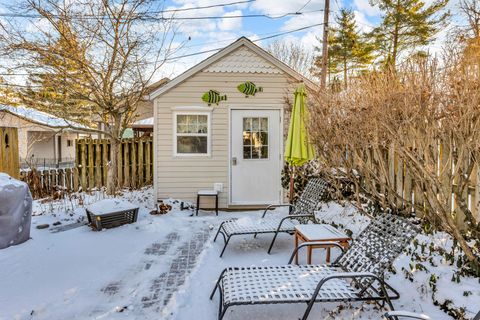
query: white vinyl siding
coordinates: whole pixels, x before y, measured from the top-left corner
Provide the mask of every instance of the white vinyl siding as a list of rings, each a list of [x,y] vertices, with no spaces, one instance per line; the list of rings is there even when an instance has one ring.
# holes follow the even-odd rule
[[[223,183],[223,191],[219,197],[219,207],[224,208],[228,207],[229,183],[229,120],[229,108],[282,108],[285,104],[285,98],[288,94],[292,98],[294,89],[298,83],[284,73],[258,73],[222,72],[199,72],[158,97],[153,101],[156,112],[156,125],[155,129],[156,141],[155,151],[156,181],[156,190],[158,199],[172,198],[195,203],[197,191],[203,189],[213,189],[214,183]],[[227,101],[222,101],[219,105],[211,104],[210,129],[210,157],[175,157],[173,114],[183,106],[196,106],[201,105],[207,107],[201,100],[202,95],[211,89],[227,95]],[[263,88],[263,92],[258,93],[254,96],[246,98],[244,94],[237,90],[237,85],[250,81]],[[205,203],[201,206],[212,207],[213,203]],[[210,201],[209,197],[205,197],[205,201]]]

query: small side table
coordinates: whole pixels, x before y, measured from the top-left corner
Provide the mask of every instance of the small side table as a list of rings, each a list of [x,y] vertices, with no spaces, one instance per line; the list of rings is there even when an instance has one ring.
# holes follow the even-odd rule
[[[196,216],[198,216],[199,209],[200,203],[200,197],[215,197],[215,210],[217,217],[218,215],[218,191],[214,190],[199,190],[197,193],[197,199],[196,212]]]
[[[342,247],[347,248],[349,247],[349,241],[352,239],[349,237],[330,225],[326,224],[303,224],[295,226],[295,248],[297,248],[300,242],[319,242],[326,241],[335,242],[339,243]],[[311,258],[313,249],[322,248],[327,249],[326,262],[329,263],[330,261],[330,249],[333,245],[320,245],[316,246],[309,246],[307,249],[307,263],[311,265]],[[298,264],[298,251],[295,257],[295,263]]]

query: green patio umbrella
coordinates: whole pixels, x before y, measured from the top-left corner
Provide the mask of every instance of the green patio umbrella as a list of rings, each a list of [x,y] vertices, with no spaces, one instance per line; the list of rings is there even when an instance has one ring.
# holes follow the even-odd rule
[[[294,94],[294,102],[291,114],[289,129],[286,144],[284,157],[286,162],[289,163],[292,169],[292,173],[290,177],[290,201],[293,201],[294,187],[294,178],[295,168],[302,165],[315,157],[315,152],[313,146],[309,143],[308,134],[305,123],[308,118],[308,111],[306,107],[306,98],[305,85],[299,85]]]

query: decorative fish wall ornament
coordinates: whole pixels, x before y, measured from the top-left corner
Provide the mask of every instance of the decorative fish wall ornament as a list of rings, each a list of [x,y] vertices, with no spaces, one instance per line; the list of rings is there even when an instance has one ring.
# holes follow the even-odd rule
[[[246,82],[241,84],[237,86],[237,88],[240,92],[244,93],[246,97],[250,96],[250,95],[254,96],[257,92],[263,92],[263,88],[262,87],[258,87],[252,82],[248,81]]]
[[[227,99],[227,95],[220,95],[220,93],[218,91],[214,90],[209,90],[209,91],[204,93],[202,97],[202,100],[207,103],[208,103],[209,107],[212,103],[214,103],[218,105],[220,101],[226,101]]]

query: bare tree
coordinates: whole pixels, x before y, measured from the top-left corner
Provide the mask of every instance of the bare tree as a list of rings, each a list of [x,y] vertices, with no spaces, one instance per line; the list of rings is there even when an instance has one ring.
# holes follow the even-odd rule
[[[477,38],[480,37],[480,0],[461,0],[459,4],[460,9],[465,17],[467,18],[468,22],[469,31],[473,33],[473,37]]]
[[[289,41],[276,40],[268,44],[266,48],[267,51],[275,57],[289,66],[296,71],[308,78],[312,78],[310,71],[313,64],[313,50],[307,48],[303,45],[301,43]]]
[[[29,73],[45,73],[50,75],[40,89],[32,85],[28,88],[44,100],[43,108],[49,108],[48,112],[71,121],[71,128],[85,131],[104,134],[111,142],[107,189],[112,194],[118,185],[117,172],[117,157],[124,130],[134,121],[138,103],[143,100],[153,77],[173,52],[173,40],[175,36],[175,29],[172,20],[161,16],[162,1],[154,0],[87,0],[77,1],[55,0],[25,0],[23,15],[15,21],[13,19],[2,24],[3,31],[0,36],[10,57],[17,58],[16,70],[25,70]],[[73,122],[81,122],[80,114],[84,114],[82,123],[101,122],[101,127],[76,127]],[[42,95],[46,85],[52,96],[51,102]],[[31,99],[31,107],[35,107],[35,99]],[[59,102],[59,96],[64,98],[65,103]],[[27,17],[31,23],[25,28]]]

